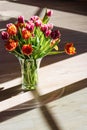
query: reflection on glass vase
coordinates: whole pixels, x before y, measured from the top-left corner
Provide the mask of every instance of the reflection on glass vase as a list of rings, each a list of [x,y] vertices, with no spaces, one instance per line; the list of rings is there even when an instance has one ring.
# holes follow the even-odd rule
[[[22,82],[22,89],[25,90],[31,90],[29,91],[34,90],[37,88],[38,84],[38,70],[40,66],[41,59],[23,59],[19,58],[19,60],[21,67]]]

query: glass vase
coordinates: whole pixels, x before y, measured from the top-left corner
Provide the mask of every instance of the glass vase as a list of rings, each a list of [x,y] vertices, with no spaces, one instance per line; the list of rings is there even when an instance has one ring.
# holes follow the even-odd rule
[[[40,66],[41,59],[20,59],[19,57],[20,66],[21,64],[21,69],[22,83],[22,90],[26,90],[24,91],[29,90],[32,91],[30,90],[35,90],[37,88],[38,84],[38,70]]]

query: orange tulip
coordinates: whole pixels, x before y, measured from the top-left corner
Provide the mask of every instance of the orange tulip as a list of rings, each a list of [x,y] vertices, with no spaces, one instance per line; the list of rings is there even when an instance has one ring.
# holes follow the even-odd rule
[[[8,40],[10,41],[6,43],[5,46],[6,50],[11,51],[15,50],[18,44],[18,42],[13,40]]]
[[[76,53],[76,49],[73,45],[73,43],[67,43],[65,46],[65,52],[70,55],[72,55]]]
[[[26,39],[30,38],[31,34],[30,31],[26,30],[28,29],[23,29],[22,32],[22,36],[25,40]]]
[[[17,34],[17,29],[15,25],[14,24],[10,24],[8,25],[7,26],[7,31],[9,35],[13,35]]]

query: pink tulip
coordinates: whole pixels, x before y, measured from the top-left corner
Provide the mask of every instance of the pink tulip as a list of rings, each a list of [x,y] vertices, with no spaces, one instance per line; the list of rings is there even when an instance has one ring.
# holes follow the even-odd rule
[[[47,24],[43,24],[45,25],[41,25],[41,29],[44,33],[47,29],[48,31],[48,27]]]
[[[45,34],[47,38],[48,37],[49,37],[51,33],[51,30],[46,30]]]
[[[53,13],[53,11],[49,9],[48,8],[46,13],[48,17],[51,17]]]
[[[29,19],[32,20],[34,22],[40,18],[37,16],[33,16]]]
[[[36,20],[35,24],[38,28],[39,25],[40,27],[42,23],[41,20],[37,19],[39,20]]]
[[[27,23],[26,25],[26,29],[30,31],[31,33],[34,29],[34,23],[29,23],[31,24]]]

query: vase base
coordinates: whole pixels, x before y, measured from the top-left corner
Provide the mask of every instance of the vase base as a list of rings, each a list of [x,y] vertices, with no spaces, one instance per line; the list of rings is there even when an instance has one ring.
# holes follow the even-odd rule
[[[32,91],[37,89],[35,88],[37,87],[33,86],[22,85],[22,90],[25,91]]]

